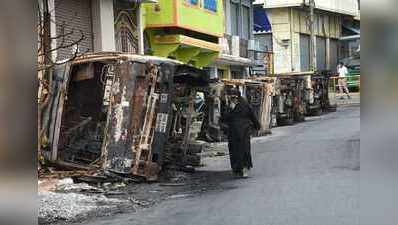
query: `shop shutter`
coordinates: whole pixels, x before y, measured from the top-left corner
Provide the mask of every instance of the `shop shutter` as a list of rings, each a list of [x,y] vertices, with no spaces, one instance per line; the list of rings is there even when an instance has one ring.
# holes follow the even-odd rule
[[[93,51],[93,36],[92,27],[91,4],[91,0],[55,0],[55,18],[57,35],[61,35],[63,25],[64,23],[65,33],[72,32],[74,33],[65,37],[64,46],[69,45],[81,38],[81,31],[84,36],[84,40],[79,43],[79,50],[84,52],[87,51]],[[58,49],[58,60],[66,59],[72,56],[73,51],[74,47],[70,47],[66,48]],[[57,41],[58,48],[62,43],[62,39],[60,37]]]
[[[317,56],[316,54],[317,62],[317,70],[322,71],[322,70],[326,70],[326,39],[322,37],[317,37],[316,39],[317,43],[316,50]]]
[[[310,69],[310,35],[300,34],[300,62],[301,70],[302,72],[309,71]]]
[[[338,52],[339,48],[338,41],[337,39],[331,39],[330,42],[330,70],[333,72],[337,72],[337,66],[339,57]]]

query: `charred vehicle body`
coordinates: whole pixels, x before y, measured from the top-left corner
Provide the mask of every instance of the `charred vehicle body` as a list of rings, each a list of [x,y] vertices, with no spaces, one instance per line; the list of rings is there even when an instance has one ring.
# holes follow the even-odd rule
[[[271,133],[271,112],[273,87],[273,83],[266,80],[232,79],[226,79],[221,81],[214,81],[210,86],[206,92],[206,105],[204,109],[204,116],[199,139],[209,142],[213,142],[226,141],[227,139],[226,135],[228,127],[221,122],[221,117],[227,110],[229,106],[230,93],[232,89],[239,89],[243,97],[245,97],[250,105],[251,105],[261,125],[261,130],[254,135],[266,135]]]
[[[309,88],[307,88],[307,107],[306,111],[308,116],[319,116],[323,112],[336,111],[336,105],[333,105],[330,100],[330,93],[331,95],[330,85],[332,84],[330,78],[333,74],[329,71],[321,71],[323,72],[318,72],[312,75],[311,78]]]
[[[243,98],[244,96],[253,109],[261,125],[261,127],[257,135],[259,136],[266,135],[271,133],[271,111],[272,105],[273,83],[273,79],[254,79],[250,80],[246,79],[237,79],[235,80],[224,80],[226,87],[226,95],[228,92],[228,88],[237,88],[241,90]]]
[[[297,122],[301,122],[305,120],[306,108],[305,88],[305,84],[306,80],[304,76],[298,75],[277,75],[275,82],[275,95],[273,101],[272,113],[276,119],[276,124],[273,126],[291,125]]]
[[[149,180],[155,180],[164,162],[168,143],[177,143],[181,146],[186,146],[190,120],[182,111],[190,112],[185,106],[177,107],[176,99],[181,96],[192,96],[194,88],[208,85],[208,75],[204,71],[173,60],[157,57],[115,53],[97,53],[84,55],[62,67],[55,69],[57,90],[52,106],[49,145],[45,155],[48,160],[59,165],[81,168],[99,167],[105,170],[123,174],[131,174],[145,177]]]
[[[222,129],[221,118],[222,110],[225,106],[224,107],[225,102],[223,102],[224,90],[225,86],[224,83],[218,80],[214,80],[210,83],[209,87],[203,90],[204,96],[203,107],[201,108],[198,107],[198,111],[200,111],[202,118],[202,122],[199,135],[198,133],[198,139],[208,142],[220,142],[227,139],[223,133]]]

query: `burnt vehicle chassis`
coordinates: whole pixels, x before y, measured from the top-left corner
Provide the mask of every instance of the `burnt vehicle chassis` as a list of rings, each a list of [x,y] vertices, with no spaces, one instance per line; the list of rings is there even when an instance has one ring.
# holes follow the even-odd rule
[[[220,142],[226,140],[226,136],[224,134],[222,130],[221,118],[222,110],[224,106],[225,102],[222,101],[224,93],[224,89],[225,87],[224,83],[217,80],[212,80],[208,88],[202,90],[204,94],[205,100],[204,98],[204,103],[200,110],[202,115],[201,116],[202,122],[199,135],[198,133],[198,139],[208,142]]]
[[[204,109],[203,121],[200,134],[199,135],[199,139],[209,142],[218,142],[227,140],[227,135],[226,137],[228,127],[220,121],[223,113],[227,111],[230,95],[229,97],[230,90],[238,88],[242,91],[242,96],[246,98],[249,104],[252,106],[255,113],[261,124],[261,130],[252,135],[261,136],[266,135],[271,133],[271,117],[272,99],[269,85],[273,85],[267,80],[241,79],[225,79],[221,81],[217,80],[210,84],[210,87],[205,91],[206,101]]]
[[[276,126],[291,125],[297,122],[303,122],[305,119],[306,110],[305,87],[305,77],[297,75],[283,75],[279,76],[276,76],[275,84],[275,88],[276,92],[273,98],[273,102],[272,113],[276,119]]]
[[[307,116],[318,116],[322,114],[322,112],[328,112],[336,110],[336,106],[332,105],[329,98],[329,94],[330,78],[333,74],[329,71],[319,71],[311,76],[311,87],[308,91],[307,106]]]
[[[329,90],[330,82],[331,82],[330,78],[333,74],[329,71],[324,70],[326,71],[320,71],[311,76],[311,85],[313,92],[313,100],[312,102],[308,104],[307,110],[307,114],[313,116],[318,116],[323,112],[327,112],[336,111],[336,106],[331,104],[329,97]]]
[[[171,139],[175,140],[177,136],[183,136],[176,141],[182,146],[186,146],[186,136],[189,132],[189,126],[177,135],[170,135],[173,131],[172,127],[177,115],[177,111],[173,109],[176,91],[183,87],[188,95],[194,86],[206,86],[208,81],[207,73],[203,71],[176,61],[159,57],[143,56],[110,52],[84,55],[63,67],[59,67],[55,71],[57,91],[53,103],[53,111],[51,112],[49,146],[44,153],[45,158],[54,164],[75,168],[97,168],[121,174],[130,174],[144,177],[150,180],[156,180],[164,162],[165,150],[171,150],[167,146]]]

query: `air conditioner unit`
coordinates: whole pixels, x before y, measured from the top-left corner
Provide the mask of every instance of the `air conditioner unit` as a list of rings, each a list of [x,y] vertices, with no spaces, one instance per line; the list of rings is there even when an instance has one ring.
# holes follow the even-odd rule
[[[232,41],[231,52],[233,56],[239,57],[240,55],[240,37],[238,36],[232,36]]]
[[[219,38],[219,43],[222,53],[225,54],[230,55],[230,50],[228,40],[226,38],[222,37],[223,38]]]

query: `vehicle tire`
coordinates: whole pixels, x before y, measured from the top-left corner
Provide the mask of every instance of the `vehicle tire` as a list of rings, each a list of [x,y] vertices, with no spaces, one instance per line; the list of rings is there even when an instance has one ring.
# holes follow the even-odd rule
[[[322,113],[322,109],[320,108],[313,110],[312,115],[315,116],[320,116]]]
[[[294,119],[292,116],[291,118],[287,118],[286,121],[286,125],[289,125],[290,126],[294,124]]]
[[[288,115],[288,116],[285,120],[286,125],[290,125],[289,126],[294,124],[295,121],[295,117],[293,112],[289,112]]]

